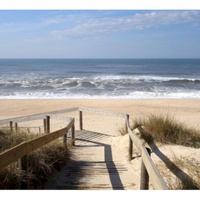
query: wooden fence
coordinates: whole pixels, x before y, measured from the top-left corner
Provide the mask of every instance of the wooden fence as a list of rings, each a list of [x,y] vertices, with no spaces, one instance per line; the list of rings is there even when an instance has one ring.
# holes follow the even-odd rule
[[[150,148],[146,147],[145,146],[142,140],[139,138],[137,133],[141,134],[141,133],[140,129],[136,129],[132,130],[130,127],[129,118],[128,114],[126,117],[127,127],[127,128],[129,135],[129,160],[133,159],[132,158],[133,148],[133,143],[139,151],[141,155],[142,159],[141,170],[141,174],[140,189],[148,189],[148,185],[149,177],[154,189],[166,190],[169,189],[164,180],[160,174],[150,156],[151,150]]]
[[[16,161],[18,161],[18,159],[23,159],[29,154],[33,151],[53,141],[62,136],[63,136],[63,142],[65,146],[67,137],[66,135],[71,128],[71,144],[74,145],[75,145],[75,135],[74,118],[72,118],[68,124],[67,125],[67,126],[62,129],[37,138],[26,142],[24,142],[12,148],[1,153],[0,154],[0,161],[1,159],[0,166],[0,170],[1,170],[10,164]]]
[[[141,167],[141,174],[140,189],[149,189],[149,179],[152,184],[154,189],[167,190],[169,189],[164,180],[157,169],[153,161],[150,156],[151,149],[147,148],[144,144],[142,140],[137,136],[137,132],[141,132],[138,129],[134,130],[131,129],[129,121],[129,114],[124,114],[107,111],[100,110],[87,108],[83,107],[72,108],[45,113],[33,115],[14,118],[7,119],[3,120],[0,120],[0,124],[10,123],[11,124],[19,122],[30,121],[39,119],[44,118],[44,127],[46,127],[46,132],[50,134],[48,134],[39,138],[21,144],[0,154],[0,159],[1,161],[0,166],[0,170],[11,163],[37,149],[63,135],[64,144],[66,141],[66,133],[72,128],[72,145],[74,145],[75,140],[75,136],[74,118],[69,121],[68,125],[64,128],[55,132],[49,133],[49,120],[51,117],[69,120],[69,117],[58,116],[57,114],[79,111],[79,127],[81,131],[83,128],[83,112],[89,112],[97,114],[106,115],[123,118],[126,130],[129,135],[129,160],[131,160],[133,151],[133,144],[138,149],[141,155],[142,160]]]
[[[145,146],[142,140],[137,136],[137,132],[141,133],[139,129],[132,130],[130,126],[129,120],[129,116],[128,114],[124,114],[107,111],[93,109],[80,107],[79,110],[79,114],[80,130],[84,129],[83,128],[83,113],[81,112],[91,112],[97,114],[109,115],[110,116],[123,118],[125,121],[125,129],[129,135],[129,160],[133,159],[132,158],[133,148],[133,143],[139,151],[141,155],[142,160],[141,167],[141,172],[140,189],[144,190],[149,189],[149,180],[150,180],[152,184],[154,189],[164,190],[168,190],[169,189],[162,176],[161,176],[154,163],[150,156],[151,149]]]

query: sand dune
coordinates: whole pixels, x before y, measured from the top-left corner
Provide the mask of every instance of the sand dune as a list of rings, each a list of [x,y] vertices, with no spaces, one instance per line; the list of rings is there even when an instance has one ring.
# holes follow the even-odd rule
[[[189,126],[200,128],[200,99],[158,99],[150,100],[144,99],[140,100],[130,99],[120,99],[116,100],[110,99],[50,99],[34,99],[36,100],[26,99],[22,100],[18,99],[0,99],[0,119],[2,119],[45,112],[75,107],[85,107],[98,109],[122,113],[126,113],[130,115],[130,118],[141,116],[152,113],[156,114],[160,113],[173,115],[178,120],[185,123]],[[128,147],[128,137],[119,135],[119,128],[123,128],[125,123],[124,119],[88,113],[84,115],[84,127],[85,129],[102,133],[108,133],[119,136],[113,140],[114,152],[121,156],[122,160],[128,163],[127,149]],[[171,158],[175,155],[197,159],[200,164],[200,149],[188,148],[176,145],[168,145],[158,144],[160,149],[167,157]],[[131,164],[136,173],[139,173],[140,167],[140,159],[134,159]],[[161,162],[157,156],[153,155],[152,157],[154,161],[162,166]]]

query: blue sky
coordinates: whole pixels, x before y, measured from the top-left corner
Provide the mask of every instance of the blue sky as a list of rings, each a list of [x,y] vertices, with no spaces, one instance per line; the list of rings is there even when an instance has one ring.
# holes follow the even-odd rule
[[[0,58],[200,58],[200,10],[0,10]]]

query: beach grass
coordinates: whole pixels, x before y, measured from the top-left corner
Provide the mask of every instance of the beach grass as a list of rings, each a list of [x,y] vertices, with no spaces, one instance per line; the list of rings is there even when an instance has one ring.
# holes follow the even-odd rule
[[[156,165],[160,172],[162,174],[170,189],[171,190],[199,190],[200,188],[200,163],[194,158],[187,157],[174,155],[174,156],[172,159],[173,163],[181,169],[182,170],[177,170],[177,174],[170,173],[170,170],[169,170],[165,168],[160,165],[156,164]],[[177,178],[181,176],[183,178],[179,179],[181,178]]]
[[[141,133],[141,137],[149,144],[154,141],[165,144],[172,144],[186,146],[184,147],[200,148],[200,130],[190,127],[183,123],[178,121],[174,116],[166,115],[159,115],[151,114],[144,117],[137,118],[133,119],[132,124],[132,130],[142,126],[145,131]],[[173,163],[184,171],[179,170],[177,173],[183,173],[175,176],[172,173],[172,175],[165,169],[160,169],[168,184],[171,189],[181,190],[196,189],[200,189],[200,163],[193,158],[179,157],[174,154]],[[182,177],[181,180],[177,177]]]
[[[144,130],[145,130],[145,134],[143,135],[144,139],[148,140],[148,142],[151,142],[151,140],[167,144],[173,144],[182,145],[187,147],[200,148],[200,130],[198,130],[192,127],[190,127],[183,123],[178,121],[174,116],[171,116],[167,114],[165,115],[159,115],[151,114],[144,117],[137,118],[133,119],[132,128],[133,129],[137,128],[138,127],[143,126]]]
[[[28,133],[30,134],[25,133],[27,132],[21,131],[16,133],[8,130],[0,130],[0,152],[4,151],[5,150],[13,147],[25,141],[28,141],[37,137],[39,136],[35,134]],[[38,135],[40,136],[42,136],[42,134]]]
[[[70,156],[69,150],[63,146],[63,143],[58,140],[50,143],[34,151],[27,156],[27,163],[21,163],[27,165],[27,171],[23,171],[19,169],[18,163],[14,163],[8,166],[1,171],[0,172],[0,189],[20,189],[22,184],[26,184],[28,187],[28,189],[42,189],[47,181],[51,179],[55,172],[60,170],[67,162],[69,160]],[[1,149],[1,151],[8,149],[24,141],[26,141],[35,137],[34,134],[28,134],[21,132],[16,134],[8,132],[0,131],[0,141],[3,146]]]

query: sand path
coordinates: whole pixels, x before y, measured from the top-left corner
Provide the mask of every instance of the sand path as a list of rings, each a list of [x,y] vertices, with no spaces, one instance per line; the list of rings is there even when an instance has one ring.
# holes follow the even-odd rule
[[[134,179],[134,172],[129,162],[124,162],[124,158],[116,152],[116,140],[118,136],[105,133],[101,133],[90,131],[84,130],[82,131],[76,131],[76,138],[75,147],[71,148],[72,154],[72,159],[68,165],[61,171],[47,187],[47,189],[87,189],[94,190],[98,189],[102,190],[117,190],[138,189],[136,183],[138,180]]]

